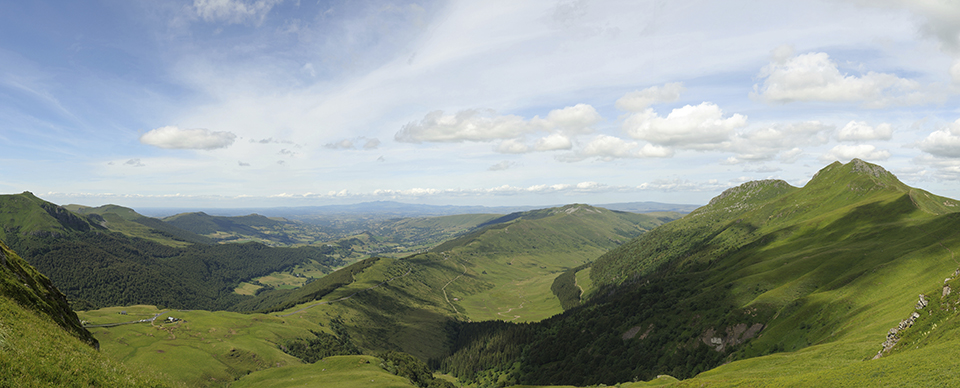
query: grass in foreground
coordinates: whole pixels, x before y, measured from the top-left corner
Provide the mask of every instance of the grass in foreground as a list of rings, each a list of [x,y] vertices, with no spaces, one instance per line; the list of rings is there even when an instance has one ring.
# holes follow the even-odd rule
[[[334,356],[325,358],[314,364],[305,364],[276,368],[252,373],[231,384],[231,388],[255,387],[260,388],[294,388],[305,387],[344,388],[364,387],[377,388],[411,388],[415,387],[405,378],[391,374],[380,367],[380,359],[370,356]]]
[[[34,313],[25,309],[6,297],[0,295],[0,387],[155,387],[178,386],[178,384],[159,379],[154,373],[125,366],[107,357],[62,329],[51,321],[41,318]]]

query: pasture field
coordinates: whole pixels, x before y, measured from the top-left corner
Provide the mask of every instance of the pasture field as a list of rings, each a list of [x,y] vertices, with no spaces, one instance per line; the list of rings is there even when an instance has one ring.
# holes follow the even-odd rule
[[[241,378],[229,387],[234,388],[308,388],[312,387],[339,388],[367,387],[374,388],[416,388],[406,378],[390,374],[379,366],[380,359],[370,356],[331,356],[323,359],[314,364],[292,365],[255,372]]]

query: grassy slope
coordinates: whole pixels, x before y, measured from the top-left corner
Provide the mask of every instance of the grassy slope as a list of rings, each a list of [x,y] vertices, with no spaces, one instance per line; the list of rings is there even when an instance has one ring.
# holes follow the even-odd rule
[[[152,372],[124,366],[109,358],[65,331],[46,317],[41,316],[25,308],[6,296],[0,296],[0,387],[91,387],[155,387],[176,385],[158,379]]]
[[[131,237],[137,237],[175,247],[183,247],[192,243],[211,244],[213,240],[165,223],[157,219],[146,217],[137,213],[132,209],[115,205],[105,205],[98,207],[88,207],[80,205],[72,204],[63,207],[80,215],[98,215],[103,219],[99,224],[112,231],[121,233]]]
[[[663,223],[669,219],[640,214],[617,212],[585,205],[570,205],[562,207],[514,214],[491,221],[487,228],[440,245],[435,250],[464,268],[462,274],[476,277],[491,285],[486,291],[470,294],[448,294],[450,298],[456,298],[464,317],[471,320],[500,320],[524,322],[541,320],[562,311],[560,304],[550,290],[554,278],[563,271],[591,261],[613,247]]]
[[[111,327],[92,328],[93,334],[100,340],[103,353],[127,364],[156,370],[190,386],[224,386],[238,378],[254,371],[288,365],[300,365],[299,360],[282,352],[277,345],[282,339],[309,336],[309,330],[323,330],[317,324],[303,321],[293,321],[269,315],[256,314],[252,315],[228,312],[158,310],[153,306],[127,306],[80,312],[80,317],[92,324],[117,323],[149,318],[164,312],[155,323],[140,323]],[[170,316],[183,320],[175,323],[162,322]],[[126,315],[120,315],[119,311],[126,311]]]
[[[279,369],[253,373],[250,377],[288,373],[306,378],[316,369],[299,365],[277,349],[278,339],[306,336],[309,330],[330,331],[330,320],[340,318],[356,344],[367,351],[401,350],[427,360],[447,353],[446,331],[451,318],[465,310],[462,303],[448,303],[443,290],[451,297],[474,295],[487,291],[495,285],[473,269],[464,274],[464,266],[449,254],[427,253],[400,260],[385,258],[370,261],[374,264],[353,273],[344,284],[322,293],[320,300],[303,303],[269,314],[240,314],[196,311],[182,312],[172,311],[162,317],[172,315],[186,321],[160,329],[149,324],[140,324],[94,329],[106,353],[136,365],[150,365],[178,380],[194,385],[200,384],[215,385],[229,381],[246,373],[280,365]],[[527,231],[519,235],[522,242],[529,238],[543,248],[547,243],[532,236],[545,230],[565,230],[563,224],[581,220],[595,229],[607,221],[578,216],[573,212],[556,219],[544,218],[537,221],[551,226],[538,230],[527,223],[513,223],[511,228]],[[160,311],[152,307],[111,308],[80,313],[82,318],[92,323],[115,322],[153,316]],[[646,219],[630,214],[603,212],[606,217],[634,217],[607,227],[607,231],[619,228],[635,227],[633,219]],[[287,298],[297,299],[328,283],[322,278],[299,290],[288,293]],[[549,241],[570,241],[589,246],[589,238],[566,235]],[[501,246],[516,251],[533,248],[509,240]],[[495,245],[498,235],[478,236],[477,242]],[[609,242],[609,232],[587,237]],[[541,294],[553,299],[547,281]],[[228,357],[231,348],[247,358]],[[561,252],[571,246],[565,245],[552,248],[554,253]],[[545,269],[532,266],[532,274]],[[551,264],[550,270],[557,272],[558,264]],[[516,258],[517,269],[525,262]],[[119,310],[126,310],[129,315],[119,316]],[[547,263],[549,258],[537,257]],[[262,363],[250,363],[254,358]]]
[[[390,374],[379,366],[380,359],[370,356],[332,356],[324,359],[314,364],[299,365],[277,368],[256,372],[242,378],[230,386],[234,388],[254,387],[261,388],[300,388],[315,387],[338,388],[368,387],[373,388],[411,388],[415,387],[405,378]]]
[[[342,319],[354,342],[368,352],[395,349],[402,349],[423,358],[435,357],[446,351],[445,344],[437,334],[444,333],[448,316],[442,305],[442,297],[429,293],[415,297],[410,294],[431,289],[444,269],[425,262],[416,272],[401,277],[411,265],[404,260],[381,259],[354,276],[354,281],[327,294],[320,301],[300,304],[283,311],[267,314],[246,314],[223,312],[164,310],[161,320],[171,315],[184,320],[178,323],[144,323],[92,329],[95,336],[100,339],[103,352],[126,363],[163,372],[175,380],[194,386],[223,386],[250,373],[252,384],[257,384],[268,378],[289,373],[291,377],[325,379],[319,368],[313,368],[282,352],[277,346],[283,338],[310,337],[309,330],[332,333],[330,321],[335,318]],[[152,317],[161,312],[152,306],[127,306],[80,312],[80,317],[92,324],[123,322]],[[383,279],[395,278],[392,282],[382,285]],[[429,337],[440,341],[427,341]]]
[[[11,240],[17,238],[21,235],[64,235],[76,231],[85,231],[99,228],[94,225],[63,208],[42,200],[28,191],[20,194],[8,195],[0,195],[0,226],[0,239],[12,244]]]
[[[623,281],[637,274],[650,274],[659,263],[671,263],[670,268],[696,268],[693,263],[709,263],[702,284],[705,293],[724,293],[740,307],[770,309],[775,312],[761,336],[735,352],[732,357],[744,359],[704,373],[681,386],[788,385],[801,386],[830,380],[838,385],[898,385],[906,383],[922,386],[929,382],[960,378],[943,360],[958,352],[945,344],[956,343],[958,336],[948,336],[927,348],[905,351],[881,360],[867,362],[877,351],[888,330],[911,313],[918,294],[938,286],[959,266],[952,253],[960,248],[960,237],[955,233],[958,223],[957,202],[905,186],[889,174],[856,160],[848,165],[828,165],[804,189],[766,187],[752,202],[747,196],[722,198],[663,229],[664,235],[683,234],[685,225],[706,237],[694,239],[677,254],[658,252],[649,234],[603,258],[593,269],[593,279],[599,282]],[[697,218],[709,218],[720,227],[702,223]],[[789,352],[753,358],[780,349]],[[612,262],[634,256],[633,262]]]
[[[83,329],[75,313],[69,309],[63,296],[48,279],[30,266],[0,241],[0,387],[40,387],[51,386],[74,387],[98,386],[106,387],[143,386],[167,386],[154,378],[129,369],[101,355],[94,347],[98,343],[87,330]]]

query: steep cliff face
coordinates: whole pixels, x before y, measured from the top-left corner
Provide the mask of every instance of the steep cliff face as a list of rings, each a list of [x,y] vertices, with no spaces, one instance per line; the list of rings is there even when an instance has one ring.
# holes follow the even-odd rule
[[[98,341],[81,324],[75,312],[70,308],[64,295],[53,284],[48,278],[28,264],[8,247],[4,242],[0,241],[0,295],[7,297],[17,302],[22,308],[33,311],[42,316],[48,317],[64,329],[84,342],[94,347],[98,347]]]

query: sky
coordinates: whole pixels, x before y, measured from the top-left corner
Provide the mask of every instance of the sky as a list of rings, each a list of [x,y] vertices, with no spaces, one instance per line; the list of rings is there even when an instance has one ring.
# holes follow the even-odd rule
[[[857,158],[886,167],[908,185],[960,199],[960,3],[946,0],[724,1],[533,1],[312,1],[304,0],[0,1],[0,193],[30,192],[57,204],[118,205],[134,207],[250,207],[305,206],[385,201],[440,205],[544,205],[649,201],[702,205],[726,189],[751,180],[779,178],[800,187],[825,165]]]

